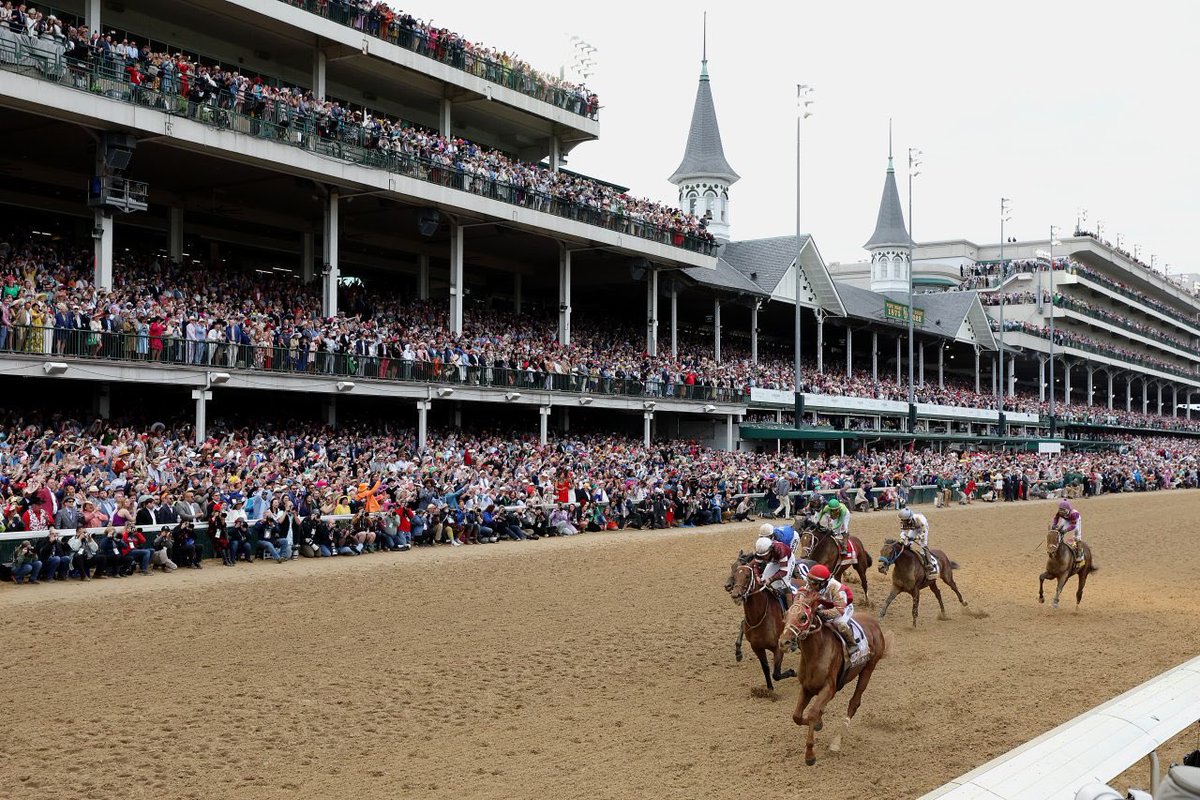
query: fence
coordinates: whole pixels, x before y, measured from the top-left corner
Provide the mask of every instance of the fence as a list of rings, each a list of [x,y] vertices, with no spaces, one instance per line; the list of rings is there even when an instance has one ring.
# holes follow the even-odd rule
[[[329,116],[307,115],[285,102],[245,100],[239,111],[237,100],[227,89],[204,91],[202,82],[192,77],[188,95],[181,94],[179,79],[163,80],[156,90],[147,76],[141,84],[133,83],[126,71],[126,61],[119,57],[76,58],[64,53],[62,44],[11,34],[0,36],[0,68],[38,77],[68,87],[105,96],[116,101],[146,107],[225,130],[279,142],[329,158],[373,168],[636,237],[713,256],[719,246],[709,238],[689,234],[676,227],[648,222],[632,214],[608,211],[541,191],[536,187],[503,182],[465,162],[447,157],[441,162],[407,151],[401,142],[378,131]]]

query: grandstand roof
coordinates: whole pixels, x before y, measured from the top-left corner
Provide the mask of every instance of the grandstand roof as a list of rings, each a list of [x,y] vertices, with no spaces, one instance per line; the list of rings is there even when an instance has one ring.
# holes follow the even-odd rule
[[[715,269],[695,268],[685,268],[681,270],[684,275],[698,284],[709,287],[762,297],[769,296],[770,292],[765,290],[745,275],[723,258],[719,258]]]
[[[803,270],[802,289],[805,293],[800,299],[801,304],[820,307],[828,312],[839,316],[845,313],[832,278],[811,236],[806,234],[799,240],[793,235],[726,243],[721,249],[720,257],[775,299],[787,302],[795,302],[794,281],[788,279],[796,260],[798,245],[803,255],[801,266]]]
[[[668,180],[675,183],[694,177],[710,177],[721,178],[732,184],[740,178],[725,158],[707,70],[707,60],[703,60],[702,67],[687,143],[683,160]]]
[[[906,227],[898,193],[891,156],[889,155],[888,165],[875,231],[864,247],[868,249],[885,246],[912,247],[912,241]]]
[[[914,321],[914,329],[923,333],[969,343],[978,344],[986,349],[995,349],[995,342],[976,292],[964,291],[914,295],[913,306],[925,312],[920,322]],[[895,326],[907,325],[885,317],[884,304],[887,299],[907,307],[909,298],[903,293],[880,293],[847,284],[838,284],[838,290],[848,316]]]

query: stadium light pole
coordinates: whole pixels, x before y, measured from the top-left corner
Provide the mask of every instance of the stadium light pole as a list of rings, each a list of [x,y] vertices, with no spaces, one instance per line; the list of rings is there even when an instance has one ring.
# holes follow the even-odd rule
[[[1011,221],[1011,199],[1002,197],[1000,201],[1000,275],[997,287],[1000,299],[999,308],[998,371],[997,369],[996,404],[998,415],[997,435],[1004,435],[1004,405],[1003,401],[1004,391],[1005,362],[1004,339],[1004,300],[1003,283],[1006,276],[1006,268],[1004,258],[1006,234],[1006,223]]]
[[[908,199],[909,245],[908,296],[907,325],[908,347],[908,401],[910,408],[915,401],[914,354],[914,324],[913,297],[914,241],[912,236],[913,226],[913,214],[912,210],[913,194],[913,179],[920,174],[919,168],[923,162],[919,159],[923,154],[920,149],[909,147],[908,152]]]
[[[805,84],[797,84],[796,154],[796,247],[794,275],[794,427],[798,429],[802,424],[803,405],[801,372],[802,368],[802,316],[801,293],[802,284],[800,259],[802,250],[802,193],[801,172],[802,126],[803,120],[811,116],[812,112],[809,108],[813,103],[812,95],[814,91],[812,86]]]

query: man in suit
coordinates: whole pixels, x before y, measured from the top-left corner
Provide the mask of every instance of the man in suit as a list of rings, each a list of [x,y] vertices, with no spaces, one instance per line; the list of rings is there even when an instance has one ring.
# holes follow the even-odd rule
[[[190,488],[184,491],[180,500],[175,503],[174,510],[176,516],[179,522],[186,523],[192,523],[203,521],[203,509],[199,503],[195,502],[194,493]]]

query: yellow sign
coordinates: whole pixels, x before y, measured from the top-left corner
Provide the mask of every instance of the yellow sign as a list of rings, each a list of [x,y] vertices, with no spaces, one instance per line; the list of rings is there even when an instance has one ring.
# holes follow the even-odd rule
[[[885,319],[908,322],[908,306],[895,302],[889,300],[885,300]],[[924,318],[924,311],[921,309],[913,309],[913,318],[914,324],[923,324]]]

